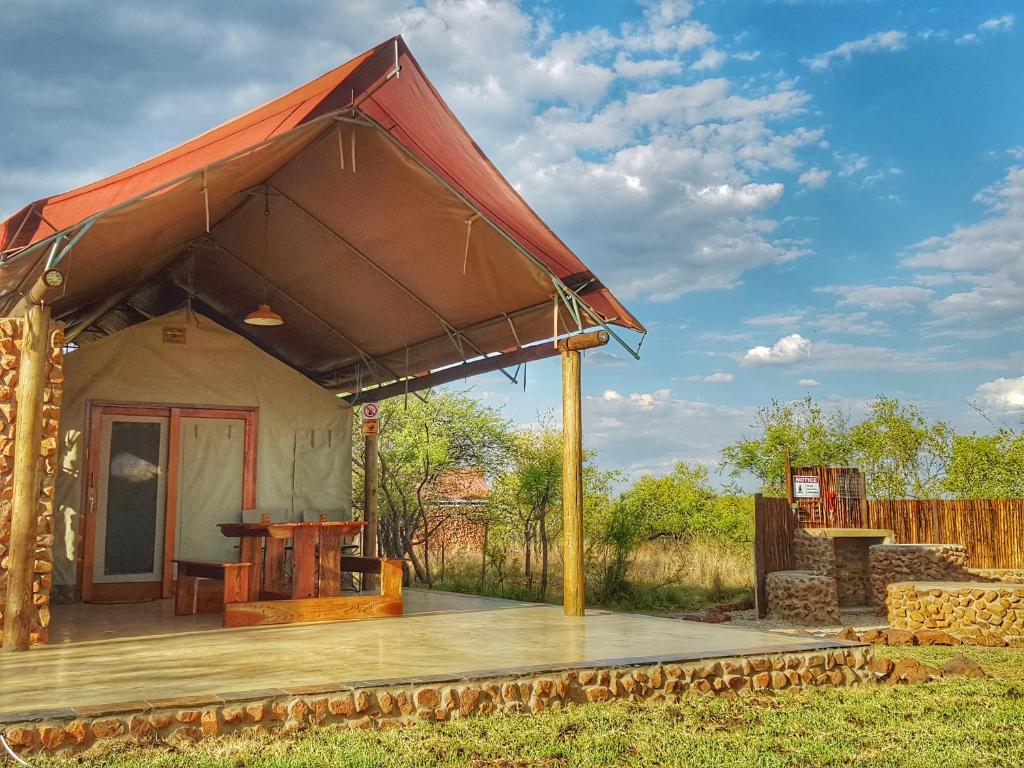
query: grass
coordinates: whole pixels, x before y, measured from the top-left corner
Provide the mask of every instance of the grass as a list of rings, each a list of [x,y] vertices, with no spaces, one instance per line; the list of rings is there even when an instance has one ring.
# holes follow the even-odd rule
[[[599,560],[595,557],[588,570],[588,604],[596,607],[635,612],[664,612],[701,610],[717,603],[747,603],[753,600],[753,564],[750,546],[705,540],[685,541],[660,540],[644,543],[634,554],[628,575],[629,589],[625,594],[610,600],[598,600]],[[509,572],[499,584],[491,573],[481,585],[479,555],[469,555],[461,559],[449,558],[443,578],[435,581],[434,589],[528,601],[561,603],[561,566],[556,556],[552,561],[549,589],[543,597],[535,585],[530,587],[521,572],[522,555],[513,553],[509,558]]]
[[[322,728],[284,737],[222,738],[180,751],[126,745],[88,756],[88,764],[113,768],[187,768],[399,767],[552,768],[622,766],[760,767],[853,766],[916,768],[1007,768],[1024,764],[1024,649],[888,649],[932,664],[962,650],[1000,676],[984,680],[946,679],[919,686],[885,686],[811,691],[726,701],[710,697],[689,699],[679,705],[610,703],[571,708],[534,716],[490,715],[442,724],[379,732]],[[77,765],[75,760],[35,759],[37,767]]]

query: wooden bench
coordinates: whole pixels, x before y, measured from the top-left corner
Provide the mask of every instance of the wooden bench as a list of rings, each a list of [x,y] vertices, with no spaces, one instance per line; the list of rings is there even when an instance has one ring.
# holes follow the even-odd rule
[[[201,609],[199,598],[199,583],[202,579],[223,582],[222,603],[216,607],[204,608],[202,612],[220,612],[222,606],[230,603],[245,602],[249,601],[250,589],[249,572],[252,564],[245,562],[227,562],[196,560],[175,560],[177,567],[177,581],[175,595],[175,615],[191,615],[199,613]]]
[[[380,594],[367,593],[349,596],[337,595],[254,601],[224,604],[224,626],[231,627],[324,621],[352,620],[394,616],[401,616],[403,612],[402,584],[403,580],[403,561],[398,559],[342,556],[340,560],[340,572],[380,575]]]

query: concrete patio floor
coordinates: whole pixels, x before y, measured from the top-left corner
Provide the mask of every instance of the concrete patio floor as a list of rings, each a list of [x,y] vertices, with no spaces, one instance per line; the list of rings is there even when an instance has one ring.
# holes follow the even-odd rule
[[[0,654],[0,680],[4,681],[0,713],[73,707],[78,711],[128,702],[154,702],[210,695],[226,696],[268,690],[289,692],[313,686],[329,689],[372,681],[426,681],[443,675],[494,675],[564,669],[586,663],[593,666],[801,651],[842,646],[834,641],[781,635],[749,629],[595,610],[580,618],[565,618],[560,607],[411,589],[406,594],[406,615],[400,618],[231,629],[219,629],[219,616],[174,617],[167,601],[128,605],[75,605],[54,607],[53,644],[19,654]]]

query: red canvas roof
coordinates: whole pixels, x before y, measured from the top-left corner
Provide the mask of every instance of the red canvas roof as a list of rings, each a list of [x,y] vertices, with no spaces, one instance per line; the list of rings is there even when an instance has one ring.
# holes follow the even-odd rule
[[[66,258],[80,275],[59,297],[49,297],[57,315],[70,315],[173,265],[184,249],[215,230],[247,205],[253,186],[284,175],[308,152],[328,153],[325,135],[349,118],[354,166],[356,138],[368,125],[388,136],[398,153],[386,170],[400,182],[402,152],[419,174],[434,176],[432,183],[447,187],[445,200],[460,200],[491,223],[497,233],[539,269],[560,279],[607,322],[642,332],[643,327],[533,211],[479,149],[428,80],[400,37],[395,37],[289,93],[143,163],[86,186],[34,202],[1,224],[0,310],[10,311],[26,288],[42,271],[53,235],[64,232],[60,246],[84,233]],[[521,292],[518,305],[477,311],[469,320],[477,321],[531,308],[536,297]],[[501,253],[502,262],[491,265],[488,288],[507,284],[514,276],[498,274],[509,257]],[[373,222],[377,230],[355,232],[366,237],[368,254],[386,221]],[[370,133],[360,142],[365,152],[387,154]],[[206,202],[206,229],[195,212],[198,195]],[[420,364],[429,368],[445,361],[425,353]],[[525,336],[541,339],[539,319]],[[410,190],[410,180],[391,190],[398,196]],[[236,233],[237,246],[257,247]],[[397,350],[417,340],[412,336],[393,346]],[[288,293],[284,275],[274,284]],[[488,252],[497,259],[500,249],[492,243]],[[337,237],[342,225],[324,228]],[[93,219],[99,222],[90,232],[83,227]],[[423,232],[439,222],[423,221]],[[333,196],[333,187],[323,186],[322,193]],[[508,343],[482,352],[506,350]],[[388,241],[392,251],[402,244]]]

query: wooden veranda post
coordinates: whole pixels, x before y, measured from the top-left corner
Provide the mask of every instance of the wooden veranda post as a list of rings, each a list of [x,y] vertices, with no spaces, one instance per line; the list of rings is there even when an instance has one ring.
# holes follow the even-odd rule
[[[364,518],[366,525],[363,532],[362,553],[364,557],[376,557],[378,552],[378,493],[379,473],[378,434],[367,434],[364,439]],[[376,589],[377,574],[364,574],[364,589]]]
[[[3,627],[3,649],[9,652],[28,650],[33,614],[33,580],[36,540],[36,524],[40,487],[42,409],[49,353],[49,333],[50,307],[32,303],[25,312],[23,337],[16,392],[16,413],[11,527],[8,560],[8,582]]]
[[[570,337],[558,343],[562,358],[563,430],[562,483],[563,513],[563,594],[564,612],[566,616],[583,616],[585,609],[585,583],[583,561],[584,548],[583,537],[582,431],[581,414],[581,350],[606,344],[609,336],[605,330]]]

